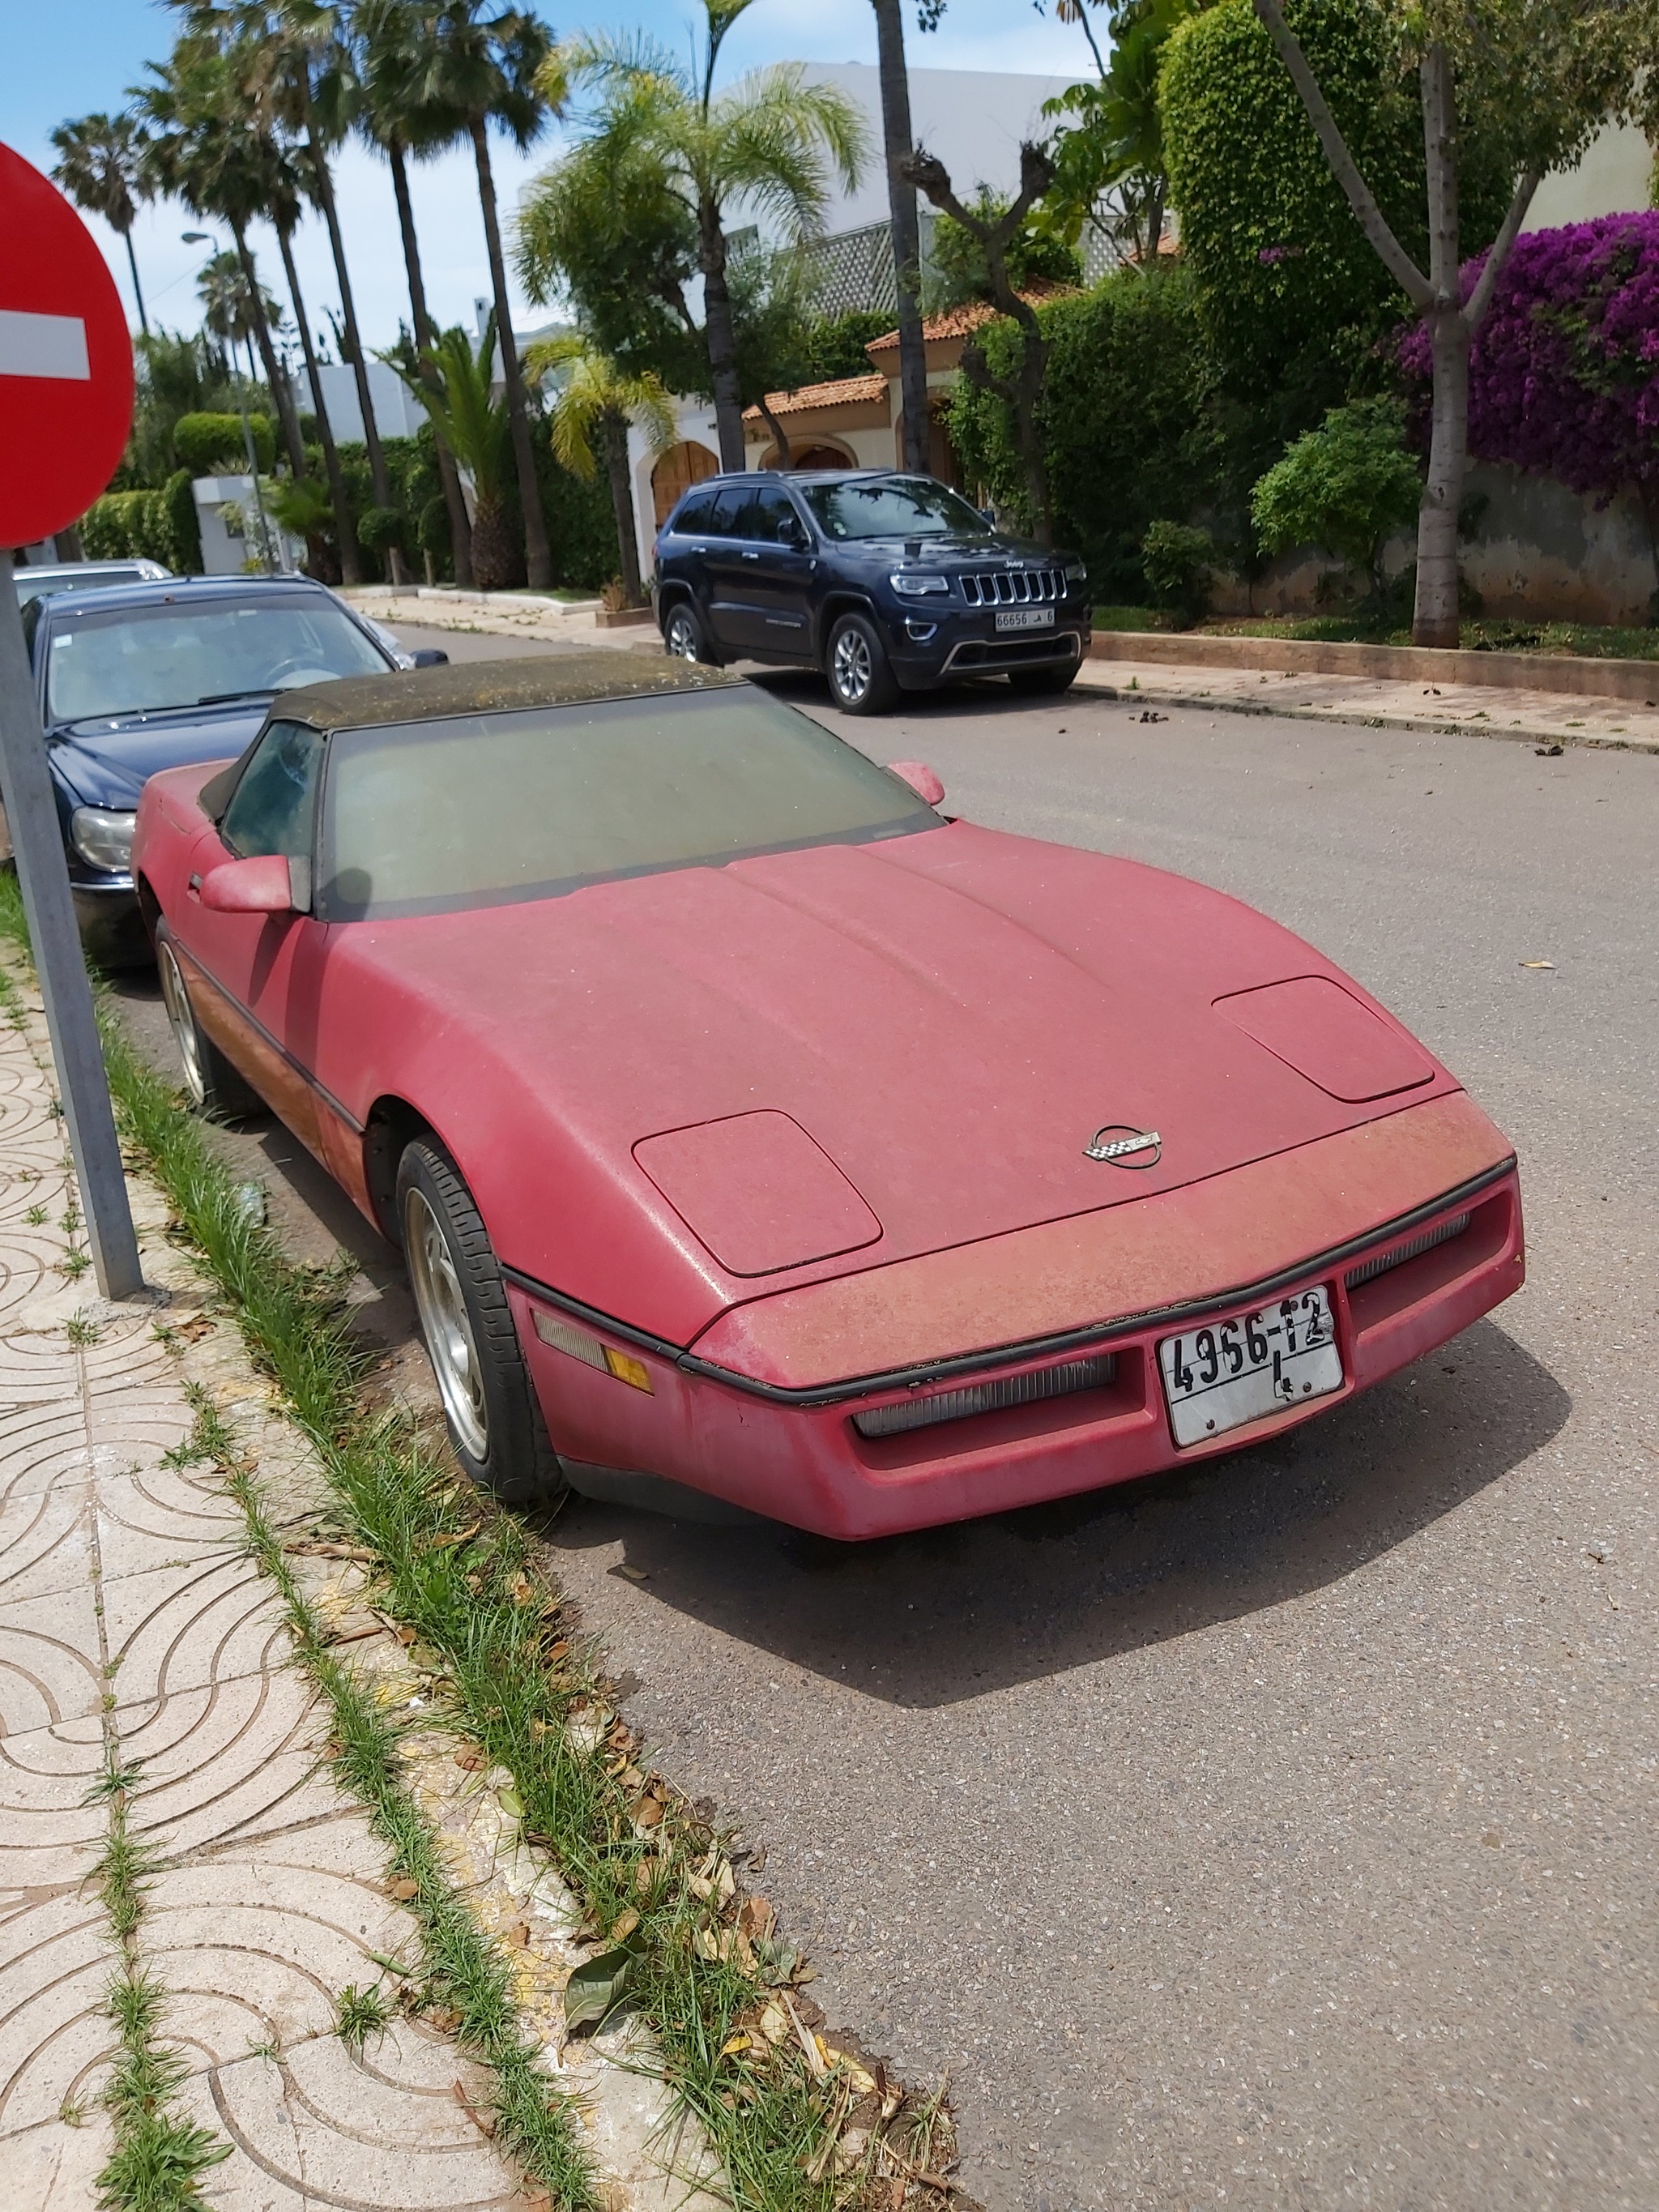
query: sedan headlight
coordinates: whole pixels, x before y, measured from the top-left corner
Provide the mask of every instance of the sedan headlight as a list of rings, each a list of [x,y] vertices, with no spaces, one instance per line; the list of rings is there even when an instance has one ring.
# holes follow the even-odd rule
[[[935,573],[920,572],[899,572],[890,576],[890,581],[894,590],[904,597],[915,598],[937,594],[948,594],[950,587],[948,577]]]
[[[70,817],[70,837],[76,851],[89,866],[112,872],[127,872],[130,868],[136,821],[136,812],[86,806],[76,809]]]

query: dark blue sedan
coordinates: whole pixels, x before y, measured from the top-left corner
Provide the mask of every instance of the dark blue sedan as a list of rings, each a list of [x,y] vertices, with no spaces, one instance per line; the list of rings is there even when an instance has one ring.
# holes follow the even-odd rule
[[[383,673],[409,661],[324,586],[302,577],[178,580],[43,595],[24,608],[24,621],[81,934],[89,957],[108,968],[148,960],[149,945],[134,891],[130,860],[137,805],[146,779],[164,769],[235,757],[252,741],[276,693],[346,676]],[[430,652],[411,656],[417,663],[447,657]]]

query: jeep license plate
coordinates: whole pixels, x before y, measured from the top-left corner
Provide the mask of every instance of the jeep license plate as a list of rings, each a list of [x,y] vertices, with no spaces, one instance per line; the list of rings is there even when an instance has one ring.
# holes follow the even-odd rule
[[[994,617],[997,632],[1017,632],[1053,628],[1055,611],[1050,606],[999,610]]]

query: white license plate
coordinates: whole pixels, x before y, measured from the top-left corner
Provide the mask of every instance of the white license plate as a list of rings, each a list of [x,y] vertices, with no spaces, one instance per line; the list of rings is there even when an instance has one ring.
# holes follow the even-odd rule
[[[1051,606],[999,610],[995,617],[995,628],[1000,632],[1013,632],[1053,628],[1055,611]]]
[[[1249,1315],[1197,1328],[1159,1341],[1158,1356],[1173,1433],[1179,1446],[1199,1442],[1340,1388],[1344,1379],[1328,1290],[1322,1285],[1268,1305]]]

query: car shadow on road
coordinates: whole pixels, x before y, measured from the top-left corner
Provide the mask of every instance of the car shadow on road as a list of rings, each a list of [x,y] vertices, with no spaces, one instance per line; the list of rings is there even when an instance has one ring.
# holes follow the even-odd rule
[[[647,1575],[641,1598],[680,1610],[750,1646],[904,1707],[940,1706],[1131,1651],[1304,1596],[1378,1559],[1504,1480],[1560,1431],[1571,1408],[1567,1392],[1501,1328],[1484,1321],[1411,1370],[1276,1443],[1167,1475],[990,1518],[866,1545],[834,1544],[763,1522],[714,1528],[573,1498],[543,1534],[552,1556],[622,1540],[628,1566]]]

